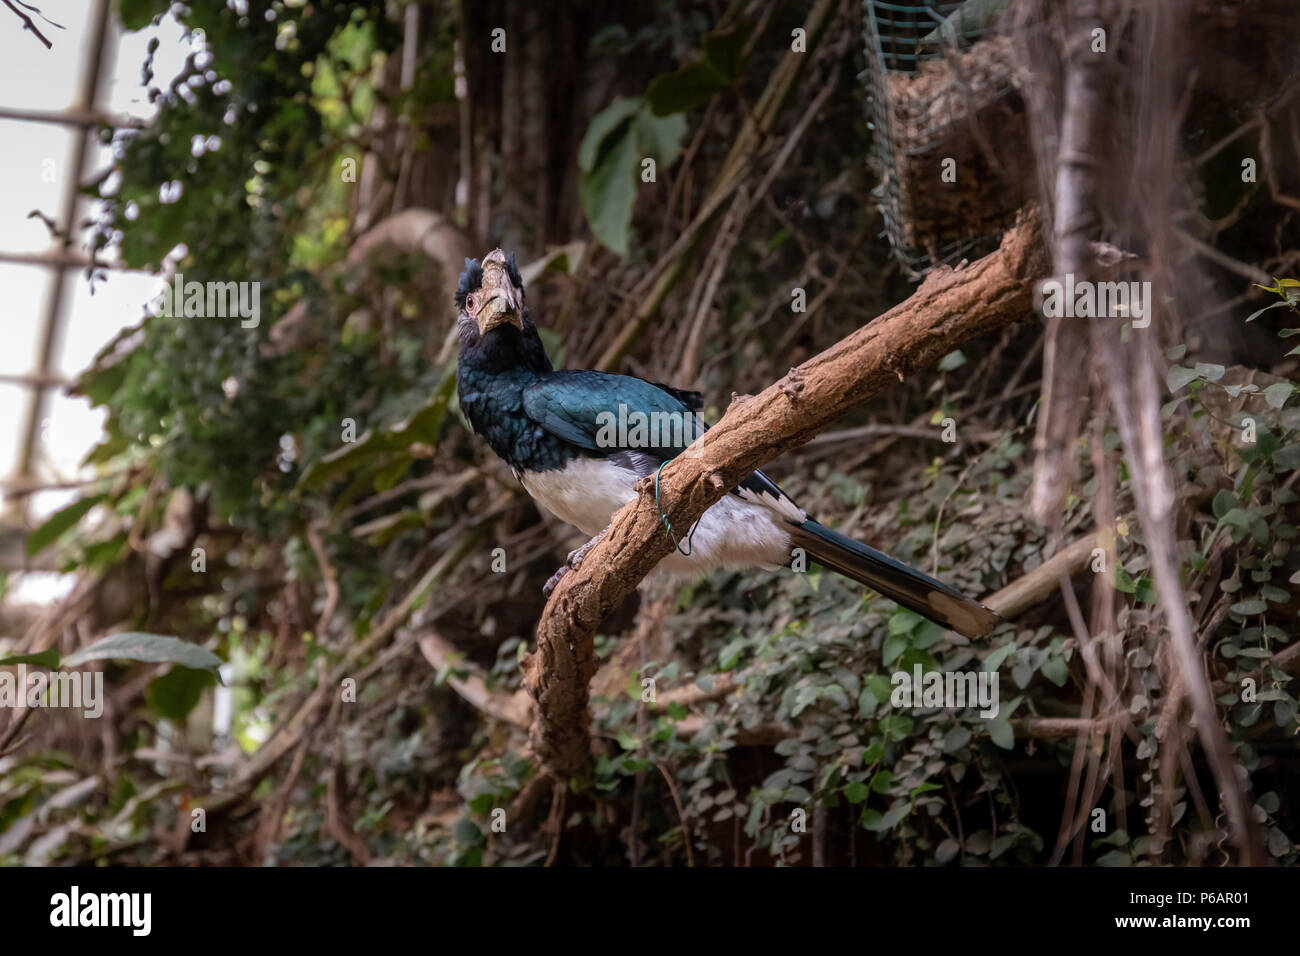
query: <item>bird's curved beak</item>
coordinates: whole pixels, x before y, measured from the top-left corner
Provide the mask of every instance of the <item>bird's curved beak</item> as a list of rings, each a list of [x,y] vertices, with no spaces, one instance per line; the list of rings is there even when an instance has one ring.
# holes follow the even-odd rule
[[[499,325],[510,324],[522,331],[522,294],[514,288],[507,270],[505,253],[499,249],[495,249],[485,257],[482,264],[483,272],[480,294],[486,297],[475,318],[481,336]]]

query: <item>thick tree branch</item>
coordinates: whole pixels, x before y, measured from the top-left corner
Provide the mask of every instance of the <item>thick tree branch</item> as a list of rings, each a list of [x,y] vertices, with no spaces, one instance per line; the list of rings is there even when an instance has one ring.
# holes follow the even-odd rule
[[[673,527],[686,528],[749,472],[808,440],[848,411],[908,375],[929,367],[953,349],[975,337],[1024,317],[1032,309],[1032,284],[1046,274],[1047,265],[1036,214],[1029,213],[1006,235],[997,251],[961,269],[937,269],[909,299],[798,368],[755,397],[736,396],[721,421],[661,472],[660,497]],[[590,758],[588,684],[595,670],[592,637],[600,623],[672,549],[655,502],[653,479],[642,479],[639,498],[618,511],[602,539],[579,566],[564,577],[551,596],[537,628],[537,649],[528,660],[525,685],[538,705],[530,733],[531,744],[546,770],[559,779],[583,773]]]
[[[1099,21],[1099,0],[1081,0],[1067,24],[1068,67],[1065,80],[1054,196],[1055,231],[1054,262],[1056,273],[1084,276],[1094,271],[1095,256],[1090,243],[1097,229],[1096,198],[1104,168],[1098,153],[1111,114],[1106,108],[1105,60],[1091,52],[1091,30]],[[1086,324],[1071,317],[1048,317],[1044,351],[1043,394],[1034,442],[1035,468],[1029,504],[1037,521],[1056,530],[1059,525],[1065,491],[1075,472],[1075,442],[1079,433],[1087,387],[1088,365],[1079,358],[1087,352]]]

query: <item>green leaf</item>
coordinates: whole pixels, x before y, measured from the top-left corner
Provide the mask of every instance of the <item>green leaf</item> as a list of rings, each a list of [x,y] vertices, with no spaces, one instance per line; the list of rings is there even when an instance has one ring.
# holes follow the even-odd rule
[[[984,670],[987,672],[995,671],[1010,654],[1016,650],[1017,646],[1015,642],[1011,641],[992,651],[984,661]]]
[[[71,655],[63,663],[69,667],[75,667],[92,660],[109,659],[122,659],[149,662],[168,662],[195,669],[212,671],[215,675],[222,661],[209,651],[195,644],[183,641],[175,637],[137,632],[123,632],[106,637]]]
[[[1135,581],[1134,595],[1137,601],[1149,604],[1154,604],[1158,603],[1158,595],[1152,578],[1144,576]]]
[[[1287,382],[1279,382],[1267,387],[1264,392],[1264,397],[1269,406],[1275,408],[1281,408],[1289,398],[1293,391],[1293,386]]]
[[[1265,613],[1267,610],[1267,604],[1264,600],[1256,599],[1250,599],[1238,602],[1230,606],[1229,611],[1236,614],[1247,616]]]
[[[967,363],[967,358],[962,351],[959,349],[951,352],[944,356],[939,363],[938,367],[940,371],[950,371],[959,368]]]
[[[898,661],[897,669],[911,673],[918,664],[921,668],[923,673],[940,670],[940,665],[936,658],[930,654],[912,647],[908,647]]]
[[[1134,580],[1130,574],[1117,562],[1115,568],[1114,584],[1117,589],[1123,593],[1132,594],[1136,592],[1136,586]]]
[[[379,470],[374,479],[374,488],[376,492],[381,493],[391,490],[412,467],[413,461],[409,458],[399,457]]]
[[[449,369],[428,401],[407,418],[388,425],[367,429],[359,438],[309,463],[299,477],[298,487],[305,490],[316,488],[364,464],[372,465],[374,472],[367,476],[367,483],[374,481],[376,486],[395,481],[413,463],[407,449],[414,443],[436,444],[440,437],[443,423],[456,386],[455,372]]]
[[[910,801],[905,799],[899,799],[893,805],[889,811],[885,813],[880,822],[882,830],[887,830],[892,829],[895,825],[910,814],[912,807]]]
[[[51,649],[33,654],[21,655],[0,659],[0,666],[5,666],[25,664],[34,665],[51,669],[59,667],[60,655],[56,650]]]
[[[686,112],[706,102],[717,93],[727,89],[730,84],[729,78],[709,61],[701,61],[653,78],[647,87],[645,97],[655,115],[660,116]]]
[[[909,646],[906,634],[897,634],[886,637],[882,650],[882,664],[888,666],[898,659]]]
[[[874,774],[869,784],[869,789],[874,792],[880,794],[887,794],[894,781],[894,775],[891,770],[881,769]]]
[[[1170,393],[1176,392],[1199,377],[1195,369],[1185,367],[1173,364],[1168,372],[1167,383]]]
[[[1225,373],[1225,366],[1211,363],[1198,363],[1194,366],[1196,375],[1211,382],[1218,381]]]
[[[1283,307],[1290,304],[1285,301],[1278,301],[1270,304],[1256,311],[1244,320],[1248,323],[1253,321],[1265,312],[1275,308]],[[1277,291],[1275,290],[1267,290],[1270,291]]]
[[[1040,667],[1041,674],[1058,687],[1064,686],[1068,679],[1068,666],[1064,658],[1057,656],[1048,656],[1043,661]]]
[[[972,736],[968,728],[959,725],[948,730],[943,739],[941,746],[942,751],[949,754],[954,753],[967,745]]]
[[[910,717],[899,713],[888,713],[879,719],[878,725],[881,732],[888,739],[902,740],[910,735],[916,722]]]
[[[706,60],[720,73],[733,80],[738,78],[743,74],[745,67],[744,47],[752,32],[752,22],[714,30],[703,37],[703,48]]]
[[[845,799],[850,803],[855,805],[861,803],[866,800],[869,795],[869,789],[867,785],[860,781],[855,781],[850,782],[845,788]]]
[[[593,169],[581,177],[579,189],[584,212],[596,238],[610,250],[620,256],[628,254],[632,213],[635,202],[639,163],[636,139],[629,124],[613,136],[613,143]]]
[[[1009,0],[966,0],[934,29],[921,38],[919,43],[924,46],[939,44],[942,40],[956,45],[959,36],[965,38],[975,38],[981,33],[993,27],[1002,12],[1009,5]]]
[[[879,811],[869,808],[864,809],[861,818],[861,825],[866,829],[877,832],[890,830],[900,821],[910,813],[912,808],[910,801],[900,798],[894,802],[889,811],[882,816]]]
[[[1275,467],[1280,471],[1289,471],[1300,467],[1300,443],[1278,448],[1272,455],[1272,460]]]
[[[748,645],[746,638],[741,637],[734,639],[724,646],[719,655],[719,670],[728,671],[733,668]]]
[[[820,690],[819,697],[831,700],[838,708],[846,710],[850,708],[850,702],[847,693],[844,688],[837,684],[828,684]]]
[[[1268,601],[1273,603],[1284,604],[1289,602],[1291,598],[1290,592],[1276,585],[1266,584],[1261,587],[1261,596]]]
[[[943,639],[947,632],[943,627],[929,620],[923,620],[919,627],[911,637],[911,647],[922,650],[929,648]]]
[[[865,680],[865,689],[868,690],[877,703],[883,703],[889,700],[892,695],[893,685],[890,677],[882,674],[871,674]]]
[[[64,532],[73,527],[96,505],[106,499],[106,494],[98,494],[81,498],[52,515],[28,536],[26,543],[26,552],[29,557],[34,556],[58,539]]]
[[[1297,708],[1295,702],[1289,699],[1282,699],[1274,702],[1274,720],[1279,728],[1288,728],[1297,721]]]
[[[199,702],[204,690],[214,684],[214,671],[198,670],[181,666],[173,668],[163,675],[151,681],[146,689],[146,701],[151,708],[161,716],[177,722],[184,721]]]
[[[1216,518],[1223,518],[1231,509],[1239,507],[1240,503],[1236,496],[1228,489],[1222,489],[1216,493],[1212,503],[1212,510]]]
[[[1279,827],[1271,827],[1268,831],[1266,841],[1270,854],[1276,857],[1282,857],[1290,851],[1292,844],[1290,838]]]
[[[988,726],[990,737],[999,748],[1007,750],[1014,749],[1014,733],[1010,724],[1006,718],[1000,716],[988,720]]]
[[[587,252],[587,243],[581,240],[575,240],[563,245],[550,247],[544,254],[519,268],[520,274],[526,288],[531,288],[534,282],[548,275],[577,275]],[[552,354],[553,346],[558,344],[558,337],[550,330],[539,329],[546,351],[552,358],[553,364],[558,364]],[[548,336],[555,341],[548,341]]]
[[[87,568],[103,568],[114,563],[126,547],[128,536],[127,532],[122,532],[108,539],[92,543],[85,546],[83,559],[80,564]]]
[[[155,16],[160,16],[166,13],[170,7],[168,0],[119,0],[118,7],[118,14],[125,28],[130,31],[137,31],[149,25]]]
[[[582,172],[592,173],[602,152],[602,146],[607,138],[640,109],[643,101],[639,98],[626,98],[620,97],[595,116],[590,123],[579,148],[579,165]]]
[[[1241,535],[1249,532],[1253,519],[1251,513],[1240,507],[1231,507],[1221,518],[1222,523]]]
[[[687,127],[686,118],[680,114],[663,117],[656,116],[647,110],[641,110],[635,116],[635,129],[638,145],[643,158],[647,156],[654,158],[660,171],[670,166],[678,155]]]
[[[989,855],[990,860],[996,859],[1013,846],[1018,836],[1017,833],[1003,835],[994,840]]]
[[[900,608],[892,614],[888,623],[888,633],[891,635],[908,634],[926,618],[910,610],[904,608]]]

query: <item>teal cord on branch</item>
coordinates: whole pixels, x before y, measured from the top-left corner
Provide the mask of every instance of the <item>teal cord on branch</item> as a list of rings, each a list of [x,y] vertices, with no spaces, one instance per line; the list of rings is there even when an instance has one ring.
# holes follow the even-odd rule
[[[668,535],[678,553],[690,557],[693,552],[693,537],[699,523],[699,519],[692,525],[687,538],[687,550],[682,550],[680,545],[672,530],[669,520],[660,503],[659,484],[660,471],[671,459],[666,459],[659,467],[655,475],[655,491],[656,505]]]

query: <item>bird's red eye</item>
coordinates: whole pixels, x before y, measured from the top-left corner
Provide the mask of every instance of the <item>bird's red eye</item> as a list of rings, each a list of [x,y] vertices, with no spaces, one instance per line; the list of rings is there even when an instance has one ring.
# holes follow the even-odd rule
[[[466,299],[466,305],[469,310],[474,310],[476,306],[476,296],[473,294],[469,294]]]

